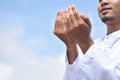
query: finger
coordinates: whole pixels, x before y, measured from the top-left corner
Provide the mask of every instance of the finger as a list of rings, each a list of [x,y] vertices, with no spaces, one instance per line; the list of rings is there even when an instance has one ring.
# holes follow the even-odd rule
[[[74,15],[76,19],[79,24],[82,23],[82,24],[86,24],[86,22],[84,20],[80,15],[80,14],[77,9],[73,4],[72,6],[72,10]]]
[[[63,10],[60,10],[57,15],[56,21],[59,22],[63,21],[62,20],[62,18]]]
[[[90,28],[92,25],[89,18],[87,16],[80,14],[81,17]]]
[[[59,32],[60,27],[62,24],[62,18],[63,10],[60,10],[57,15],[55,23],[55,26],[54,33]]]
[[[66,17],[67,13],[66,15],[66,10],[64,10],[62,16],[62,23],[61,28],[65,33],[67,29],[66,26],[67,22]]]
[[[74,25],[76,24],[76,20],[73,13],[72,8],[70,5],[68,8],[68,15],[71,23]]]
[[[76,20],[79,21],[80,20],[79,13],[76,7],[74,6],[76,5],[72,5],[72,7],[71,5],[72,11]]]
[[[66,19],[67,13],[67,11],[65,9],[63,12],[63,16],[62,14],[64,24],[68,23],[67,22],[67,17]]]
[[[66,27],[69,29],[71,27],[72,23],[70,19],[70,16],[68,8],[66,8],[66,18],[65,16],[66,20]]]

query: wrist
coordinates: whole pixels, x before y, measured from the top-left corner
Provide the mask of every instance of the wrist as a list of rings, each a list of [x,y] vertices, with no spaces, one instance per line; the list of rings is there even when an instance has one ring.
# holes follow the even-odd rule
[[[67,55],[69,62],[69,64],[73,64],[73,63],[77,57],[78,55],[77,45],[75,44],[72,46],[67,46]]]
[[[68,48],[72,48],[76,47],[76,41],[75,43],[72,39],[71,41],[68,42],[70,43],[66,43],[66,47]]]
[[[87,37],[82,39],[77,42],[80,46],[81,44],[84,45],[90,45],[94,44],[94,42],[90,36]]]
[[[82,40],[78,41],[78,45],[79,45],[83,52],[84,54],[94,43],[94,42],[90,36],[88,37],[87,37]]]

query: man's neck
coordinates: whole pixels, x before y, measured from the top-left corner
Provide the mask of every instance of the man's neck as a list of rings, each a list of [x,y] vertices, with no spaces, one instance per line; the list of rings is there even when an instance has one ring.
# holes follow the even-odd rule
[[[107,25],[107,35],[111,34],[113,32],[120,30],[120,24],[114,25],[116,24],[112,25]]]

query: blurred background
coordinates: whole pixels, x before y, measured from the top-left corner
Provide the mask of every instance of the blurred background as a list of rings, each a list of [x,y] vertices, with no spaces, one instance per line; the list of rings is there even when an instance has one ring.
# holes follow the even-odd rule
[[[101,22],[97,12],[97,8],[98,0],[48,0],[0,0],[0,80],[62,80],[64,75],[65,67],[64,57],[65,57],[66,48],[62,41],[57,38],[53,33],[55,21],[58,10],[64,9],[70,5],[74,4],[76,6],[80,13],[87,15],[90,19],[92,24],[92,33],[91,35],[94,40],[106,34],[106,26]]]

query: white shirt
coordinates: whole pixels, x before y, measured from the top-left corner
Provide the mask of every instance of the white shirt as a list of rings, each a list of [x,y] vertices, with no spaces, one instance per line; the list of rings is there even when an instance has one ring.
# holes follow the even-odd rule
[[[97,40],[94,45],[92,45],[83,57],[78,56],[74,62],[73,64],[69,64],[67,58],[66,61],[66,69],[64,77],[64,80],[120,80],[120,30],[115,32],[114,32],[104,37]],[[79,55],[81,54],[83,53],[79,53]]]

